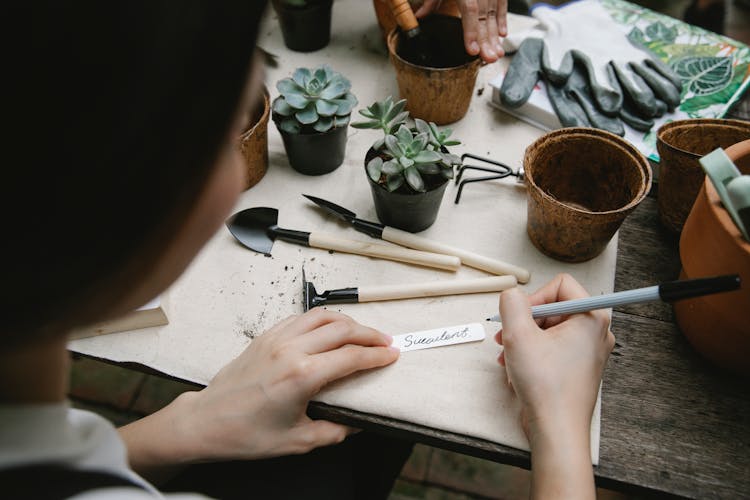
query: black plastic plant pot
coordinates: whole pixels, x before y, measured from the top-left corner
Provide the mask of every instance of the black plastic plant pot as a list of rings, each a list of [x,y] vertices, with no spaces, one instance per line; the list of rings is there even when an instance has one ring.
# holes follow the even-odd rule
[[[332,172],[344,162],[348,126],[337,127],[323,133],[306,133],[292,134],[279,129],[290,164],[297,171],[306,175],[322,175]]]
[[[273,5],[278,15],[279,20],[285,45],[292,50],[302,52],[309,52],[318,50],[328,45],[330,38],[332,0],[308,0],[308,5],[301,7],[290,5],[283,0],[273,0]]]
[[[368,174],[365,167],[365,174],[369,182],[378,218],[382,224],[411,232],[418,232],[428,228],[434,223],[437,217],[448,180],[435,175],[433,183],[427,181],[428,190],[424,192],[414,192],[403,186],[396,191],[390,192],[382,185],[373,181]],[[366,157],[365,164],[376,155],[371,148]]]

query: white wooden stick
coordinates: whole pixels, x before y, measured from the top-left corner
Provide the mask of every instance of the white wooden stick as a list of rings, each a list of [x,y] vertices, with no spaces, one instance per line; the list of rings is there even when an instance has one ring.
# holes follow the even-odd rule
[[[408,232],[386,226],[382,234],[383,239],[403,246],[425,251],[457,256],[465,265],[499,275],[514,275],[520,283],[527,283],[530,278],[530,272],[520,267],[495,259],[489,258],[479,254],[424,238]]]
[[[358,287],[358,302],[368,302],[410,298],[426,297],[502,291],[517,285],[517,279],[511,275],[462,280],[445,280],[430,282]]]
[[[461,266],[461,260],[455,256],[427,252],[398,247],[394,247],[372,243],[365,241],[351,240],[325,233],[316,232],[309,235],[309,245],[313,247],[391,260],[409,263],[423,266],[455,271]]]

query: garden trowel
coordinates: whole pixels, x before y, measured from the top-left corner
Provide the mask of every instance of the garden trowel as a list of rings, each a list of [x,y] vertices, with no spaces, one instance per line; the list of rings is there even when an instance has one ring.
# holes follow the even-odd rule
[[[375,244],[364,241],[350,240],[326,233],[297,231],[278,227],[278,209],[267,207],[256,207],[243,210],[230,217],[226,223],[229,230],[240,243],[251,250],[270,256],[274,241],[278,239],[306,246],[402,262],[446,270],[455,271],[460,267],[460,258],[453,256]]]

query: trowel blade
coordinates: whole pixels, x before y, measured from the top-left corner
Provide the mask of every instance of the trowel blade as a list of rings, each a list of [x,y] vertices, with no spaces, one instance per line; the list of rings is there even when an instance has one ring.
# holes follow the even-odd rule
[[[272,238],[268,229],[277,225],[278,217],[278,209],[267,207],[256,207],[243,210],[230,217],[226,222],[227,227],[233,236],[244,246],[254,251],[268,255],[270,255],[274,240]]]

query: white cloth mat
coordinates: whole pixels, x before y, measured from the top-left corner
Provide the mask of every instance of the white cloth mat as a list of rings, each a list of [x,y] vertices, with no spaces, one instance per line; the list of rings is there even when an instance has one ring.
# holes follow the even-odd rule
[[[453,273],[276,242],[271,257],[256,254],[237,244],[225,228],[221,228],[175,285],[167,293],[170,304],[168,325],[70,342],[71,350],[120,362],[137,362],[180,378],[204,384],[250,343],[252,338],[287,316],[302,313],[301,264],[318,290],[363,285],[480,277],[488,274],[467,267]],[[318,401],[484,439],[523,449],[529,446],[520,426],[518,403],[506,385],[506,375],[496,360],[501,348],[493,340],[496,324],[484,323],[484,319],[498,310],[498,293],[332,306],[365,324],[396,334],[479,321],[486,325],[486,341],[404,353],[394,365],[338,381],[316,397]],[[522,289],[532,292],[560,272],[569,272],[593,294],[612,292],[616,254],[616,237],[601,256],[584,264],[564,264],[548,258],[535,249],[526,235],[526,189],[509,179],[466,185],[460,205],[453,204],[456,186],[448,186],[437,222],[421,235],[522,266],[532,271],[532,280]],[[377,220],[363,165],[364,154],[379,133],[350,128],[345,162],[336,172],[318,177],[305,177],[289,168],[278,131],[269,124],[270,168],[263,181],[242,195],[235,210],[256,206],[279,207],[279,225],[291,229],[324,231],[362,240],[370,238],[326,216],[300,195],[304,193],[326,198],[356,212],[361,218]],[[393,68],[380,50],[380,36],[371,7],[358,0],[335,1],[331,45],[311,54],[294,53],[284,48],[274,13],[268,15],[258,45],[279,56],[280,67],[266,71],[271,97],[278,95],[273,84],[299,66],[316,66],[326,62],[350,78],[361,108],[398,91]],[[464,119],[451,126],[463,144],[454,148],[454,153],[473,152],[519,167],[525,147],[542,134],[539,130],[492,109],[488,104],[491,92],[477,93],[499,71],[495,64],[481,69],[470,110]],[[599,445],[599,403],[592,419],[592,460],[597,464]],[[465,178],[480,175],[467,170]]]

